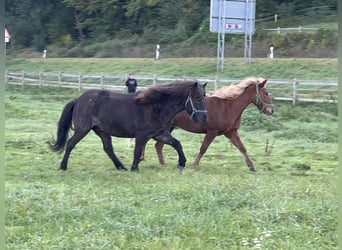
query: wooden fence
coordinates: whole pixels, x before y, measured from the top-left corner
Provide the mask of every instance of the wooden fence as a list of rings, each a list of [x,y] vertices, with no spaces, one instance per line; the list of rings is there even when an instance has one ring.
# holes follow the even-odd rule
[[[24,88],[25,85],[44,87],[46,86],[51,87],[76,88],[78,91],[95,88],[100,89],[107,89],[120,92],[126,91],[124,83],[127,78],[127,75],[81,74],[57,73],[14,72],[10,71],[5,71],[5,80],[7,85],[20,85]],[[291,101],[294,106],[298,102],[310,102],[333,103],[337,103],[338,99],[338,82],[314,81],[300,80],[295,78],[290,80],[268,80],[268,91],[274,100]],[[195,79],[192,77],[183,76],[178,78],[172,77],[160,77],[155,75],[153,76],[135,76],[139,84],[139,89],[143,89],[149,86],[157,84],[165,84],[176,80]],[[208,82],[207,89],[208,92],[223,86],[238,83],[243,79],[221,79],[217,77],[213,78],[195,78],[203,82]]]

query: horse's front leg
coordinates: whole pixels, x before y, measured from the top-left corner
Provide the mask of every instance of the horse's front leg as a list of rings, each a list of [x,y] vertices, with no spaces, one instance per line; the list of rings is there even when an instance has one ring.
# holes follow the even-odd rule
[[[134,157],[131,169],[131,171],[135,171],[138,172],[139,170],[139,169],[138,165],[141,159],[142,154],[144,154],[145,146],[148,140],[148,139],[144,137],[142,138],[136,138],[135,143],[134,153]]]
[[[181,143],[178,140],[171,136],[172,135],[168,132],[161,135],[154,137],[155,140],[162,143],[167,144],[171,146],[177,151],[179,159],[178,160],[178,164],[177,168],[180,170],[183,170],[184,166],[185,168],[186,158],[183,151]]]
[[[199,152],[196,157],[194,161],[194,165],[198,166],[200,161],[202,157],[205,153],[210,145],[217,135],[216,131],[212,132],[207,132],[200,148]]]
[[[225,135],[239,150],[243,156],[246,163],[250,171],[255,172],[256,170],[254,166],[252,161],[249,156],[246,149],[241,140],[239,134],[237,130],[234,131],[226,134]]]

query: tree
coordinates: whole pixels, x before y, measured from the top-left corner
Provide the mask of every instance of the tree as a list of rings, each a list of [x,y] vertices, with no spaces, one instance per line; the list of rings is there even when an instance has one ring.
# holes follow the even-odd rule
[[[12,35],[12,39],[15,46],[22,47],[33,47],[39,50],[45,49],[47,45],[53,42],[60,41],[65,34],[72,34],[71,21],[69,11],[61,1],[49,0],[13,0],[11,1],[6,1],[5,8],[6,17],[5,22]]]

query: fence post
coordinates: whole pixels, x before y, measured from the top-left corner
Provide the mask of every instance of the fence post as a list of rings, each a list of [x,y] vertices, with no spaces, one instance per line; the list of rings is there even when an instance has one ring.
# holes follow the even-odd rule
[[[297,88],[298,82],[296,78],[294,78],[293,81],[293,90],[292,105],[294,106],[296,102],[297,98]]]
[[[38,74],[39,80],[39,86],[41,89],[42,85],[42,79],[43,73],[39,72],[39,76]]]
[[[8,70],[5,70],[5,84],[8,84]]]
[[[103,86],[104,82],[104,75],[105,74],[101,73],[100,80],[100,88],[103,89],[105,88]]]
[[[216,90],[218,87],[218,75],[216,75],[215,78],[214,86],[214,90]]]
[[[62,76],[61,72],[58,72],[57,76],[58,82],[58,86],[61,87],[61,80]]]
[[[157,83],[157,77],[154,73],[153,78],[153,85],[156,85]]]
[[[81,82],[82,76],[83,75],[79,74],[78,79],[78,90],[81,91]]]
[[[22,71],[22,76],[21,83],[23,89],[24,87],[25,77],[25,73],[26,72]]]

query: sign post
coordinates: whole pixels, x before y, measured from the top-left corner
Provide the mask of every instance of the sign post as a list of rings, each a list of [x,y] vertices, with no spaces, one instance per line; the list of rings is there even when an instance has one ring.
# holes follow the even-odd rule
[[[245,51],[244,55],[246,63],[250,63],[251,59],[251,51],[252,35],[255,30],[255,14],[256,0],[211,0],[210,13],[210,31],[214,33],[218,33],[217,61],[217,70],[223,72],[224,56],[224,34],[245,34]]]

